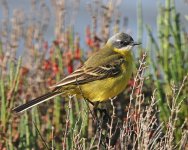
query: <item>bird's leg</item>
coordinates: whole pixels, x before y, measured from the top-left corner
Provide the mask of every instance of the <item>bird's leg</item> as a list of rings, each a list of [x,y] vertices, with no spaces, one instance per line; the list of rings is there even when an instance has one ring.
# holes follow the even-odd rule
[[[110,117],[106,109],[97,108],[97,107],[99,103],[100,102],[96,102],[94,105],[93,112],[94,110],[94,114],[97,118],[97,113],[98,111],[100,113],[100,117],[102,113],[103,114],[104,113],[103,117],[107,118],[105,117]]]
[[[95,103],[91,102],[90,100],[86,99],[91,105],[95,106]]]
[[[106,109],[97,108],[97,107],[99,103],[98,101],[97,103],[95,103],[93,110],[95,118],[95,119],[97,122],[97,124],[101,126],[102,124],[102,126],[106,126],[106,125],[110,120],[111,122],[111,118]],[[99,111],[99,115],[98,113]]]
[[[100,110],[102,115],[102,112],[104,114],[103,117],[103,121],[106,123],[111,121],[111,118],[108,112],[107,113],[107,109],[102,109]]]
[[[98,120],[97,112],[98,108],[97,107],[99,103],[100,102],[98,102],[94,103],[93,107],[94,105],[93,109],[95,120]]]
[[[98,108],[97,110],[98,110],[102,119],[102,124],[105,126],[107,126],[105,125],[111,121],[111,118],[108,112],[107,113],[107,109],[102,109]]]

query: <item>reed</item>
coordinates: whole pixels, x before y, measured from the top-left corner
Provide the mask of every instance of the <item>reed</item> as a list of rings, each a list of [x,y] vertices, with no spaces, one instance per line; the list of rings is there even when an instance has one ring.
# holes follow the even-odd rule
[[[159,103],[159,107],[161,111],[160,116],[161,120],[167,122],[172,111],[169,107],[169,105],[172,105],[172,100],[175,95],[172,94],[174,89],[175,91],[179,88],[180,83],[187,74],[187,55],[186,57],[187,42],[185,36],[185,32],[180,22],[180,14],[176,12],[176,8],[173,0],[166,0],[164,7],[161,3],[158,6],[157,29],[158,29],[158,38],[154,39],[151,28],[147,25],[148,36],[149,34],[149,45],[152,45],[147,48],[153,50],[155,59],[152,58],[153,56],[150,57],[150,62],[154,71],[154,82],[158,90],[158,96],[160,100]],[[179,139],[181,132],[180,126],[184,125],[185,129],[187,125],[185,125],[184,123],[188,115],[187,110],[187,103],[185,99],[188,95],[185,94],[186,88],[184,88],[180,94],[177,100],[178,104],[180,101],[181,103],[180,115],[178,116],[179,120],[176,125],[177,127],[175,134],[177,139]],[[185,84],[187,85],[187,80]]]

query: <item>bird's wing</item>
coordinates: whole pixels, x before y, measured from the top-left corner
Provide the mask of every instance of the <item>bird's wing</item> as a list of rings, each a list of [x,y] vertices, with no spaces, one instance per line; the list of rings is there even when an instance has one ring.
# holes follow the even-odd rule
[[[109,64],[102,65],[95,67],[86,67],[84,66],[78,69],[53,86],[51,87],[56,88],[63,86],[72,85],[79,85],[94,81],[99,80],[106,78],[108,78],[116,76],[121,72],[121,66],[125,61],[125,59],[121,58],[119,59],[118,59],[108,63]]]

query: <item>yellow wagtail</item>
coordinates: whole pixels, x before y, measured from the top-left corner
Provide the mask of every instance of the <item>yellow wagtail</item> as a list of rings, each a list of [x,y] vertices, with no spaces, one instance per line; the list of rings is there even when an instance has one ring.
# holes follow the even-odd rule
[[[21,112],[50,99],[62,94],[67,95],[71,95],[75,94],[79,97],[81,96],[85,98],[92,103],[97,102],[101,102],[107,100],[116,96],[124,90],[131,76],[132,72],[133,58],[131,49],[136,45],[139,45],[139,43],[134,42],[133,38],[129,35],[124,33],[117,33],[109,39],[104,47],[100,50],[91,56],[83,65],[83,66],[74,71],[74,72],[63,79],[53,86],[53,90],[39,97],[28,102],[13,109],[16,112]]]

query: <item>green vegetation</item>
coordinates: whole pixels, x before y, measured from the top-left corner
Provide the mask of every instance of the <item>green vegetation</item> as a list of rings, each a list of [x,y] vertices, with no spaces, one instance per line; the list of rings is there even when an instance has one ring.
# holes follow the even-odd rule
[[[83,50],[80,45],[80,38],[85,38],[74,32],[74,22],[67,26],[66,19],[68,16],[65,1],[61,3],[51,2],[55,12],[54,42],[50,43],[45,41],[45,37],[46,27],[49,22],[49,10],[47,6],[44,2],[32,3],[32,11],[35,12],[39,4],[43,16],[37,20],[27,21],[23,11],[17,9],[13,14],[11,20],[6,16],[7,8],[7,3],[2,3],[3,12],[4,18],[0,33],[0,150],[6,149],[11,150],[17,149],[21,150],[30,149],[186,149],[188,145],[188,100],[188,55],[187,51],[188,47],[188,37],[185,29],[181,26],[180,19],[181,14],[178,14],[173,0],[166,0],[164,5],[158,4],[157,29],[157,38],[153,35],[152,28],[148,25],[143,24],[142,15],[142,1],[138,0],[138,40],[142,43],[143,29],[147,28],[147,35],[148,39],[146,47],[139,47],[139,58],[136,62],[136,66],[134,74],[125,93],[110,101],[100,104],[106,107],[110,116],[110,120],[104,113],[98,113],[101,122],[96,122],[91,113],[93,107],[84,100],[78,100],[73,96],[64,98],[58,97],[21,114],[15,114],[11,111],[13,107],[47,92],[49,87],[81,65],[86,58],[92,53],[98,50],[103,45],[110,35],[123,29],[118,11],[119,3],[115,1],[110,1],[106,4],[96,1],[88,5],[88,10],[91,16],[91,24],[86,28],[85,39],[86,46]],[[79,1],[74,1],[74,11],[71,15],[75,18],[75,14],[78,12]],[[20,49],[24,49],[22,55],[17,57]]]

